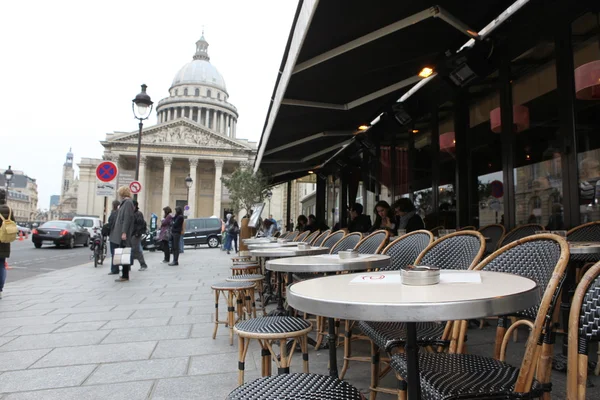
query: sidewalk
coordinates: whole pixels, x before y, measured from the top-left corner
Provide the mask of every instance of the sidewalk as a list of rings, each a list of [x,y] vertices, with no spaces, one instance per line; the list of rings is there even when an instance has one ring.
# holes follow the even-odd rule
[[[238,349],[236,339],[233,346],[229,345],[227,328],[220,326],[216,340],[211,339],[214,326],[214,298],[210,285],[229,276],[230,256],[218,249],[186,249],[177,268],[160,263],[162,253],[144,253],[150,269],[139,273],[137,262],[128,283],[114,283],[115,276],[108,276],[109,260],[98,270],[90,264],[58,271],[11,283],[9,274],[4,299],[0,300],[0,400],[35,399],[53,400],[114,399],[134,400],[143,399],[222,399],[237,386]],[[491,352],[494,333],[490,327],[483,330],[473,329],[469,331],[468,351],[480,354]],[[352,363],[346,378],[363,392],[367,394],[370,374],[370,363]],[[254,342],[246,358],[246,382],[260,375],[260,349]],[[327,350],[317,351],[310,348],[310,372],[327,374]],[[565,373],[554,373],[554,399],[565,398]],[[523,340],[511,344],[508,361],[519,363]],[[600,395],[598,377],[591,377],[597,387],[588,389],[588,399]],[[292,371],[301,372],[301,356],[295,353]],[[366,342],[353,344],[356,351],[367,354]],[[379,394],[378,399],[394,399],[391,395]],[[221,300],[220,309],[223,316],[226,308]],[[394,386],[392,377],[388,377],[387,384]],[[340,362],[343,350],[338,348]]]

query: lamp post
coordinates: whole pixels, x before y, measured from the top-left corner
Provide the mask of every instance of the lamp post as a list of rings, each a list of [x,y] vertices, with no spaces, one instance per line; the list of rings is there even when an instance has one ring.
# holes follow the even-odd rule
[[[135,118],[139,120],[139,130],[137,148],[137,154],[135,176],[135,180],[139,181],[139,171],[141,152],[141,142],[142,136],[143,120],[148,119],[152,112],[153,104],[150,97],[146,92],[147,85],[143,84],[141,86],[142,91],[132,100],[132,109]],[[137,194],[134,195],[134,200],[137,200]]]
[[[8,169],[4,171],[5,183],[6,191],[7,201],[8,199],[8,192],[10,183],[14,175],[10,165],[9,165]]]
[[[186,203],[189,203],[189,191],[192,186],[193,182],[193,180],[189,174],[188,175],[185,179],[185,183],[187,188],[187,196]]]

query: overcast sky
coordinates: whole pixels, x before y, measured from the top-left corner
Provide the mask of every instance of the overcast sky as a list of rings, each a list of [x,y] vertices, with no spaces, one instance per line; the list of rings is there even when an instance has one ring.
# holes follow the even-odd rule
[[[237,137],[259,141],[278,70],[298,0],[173,0],[169,1],[107,0],[99,2],[56,0],[8,1],[2,7],[0,30],[0,102],[1,155],[0,170],[10,165],[38,181],[39,208],[48,208],[50,195],[60,193],[62,168],[67,151],[72,146],[76,164],[83,157],[100,158],[104,149],[99,143],[109,132],[137,130],[137,122],[132,116],[131,101],[139,91],[142,83],[148,84],[148,93],[155,103],[168,95],[168,90],[177,71],[191,60],[204,26],[211,62],[224,77],[230,97],[229,101],[236,106],[240,115],[237,127]],[[157,123],[154,112],[147,125]]]

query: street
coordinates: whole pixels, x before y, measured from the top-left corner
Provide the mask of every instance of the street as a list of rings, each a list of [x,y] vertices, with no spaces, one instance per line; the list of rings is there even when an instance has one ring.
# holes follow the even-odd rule
[[[69,249],[64,247],[57,247],[51,244],[45,244],[41,249],[35,249],[30,237],[22,241],[16,240],[11,245],[11,257],[7,259],[9,268],[7,272],[7,282],[11,282],[41,274],[65,268],[90,263],[91,252],[88,247],[77,246],[73,249]]]

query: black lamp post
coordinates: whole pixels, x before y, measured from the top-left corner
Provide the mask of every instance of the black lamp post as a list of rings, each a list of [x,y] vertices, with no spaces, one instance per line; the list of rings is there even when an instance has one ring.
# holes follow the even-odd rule
[[[189,174],[188,175],[185,179],[185,183],[187,188],[187,202],[189,206],[189,191],[192,186],[193,182],[193,180]]]
[[[8,200],[8,192],[10,183],[14,175],[10,165],[9,165],[8,169],[4,172],[5,181],[6,191],[7,192],[6,194]]]
[[[143,84],[141,86],[142,91],[132,100],[132,108],[135,118],[139,120],[139,129],[137,149],[137,154],[135,176],[135,180],[138,181],[139,179],[139,169],[141,153],[141,142],[142,136],[143,120],[148,119],[152,112],[153,104],[150,97],[146,92],[147,85]],[[137,200],[137,194],[135,194],[133,199]]]

